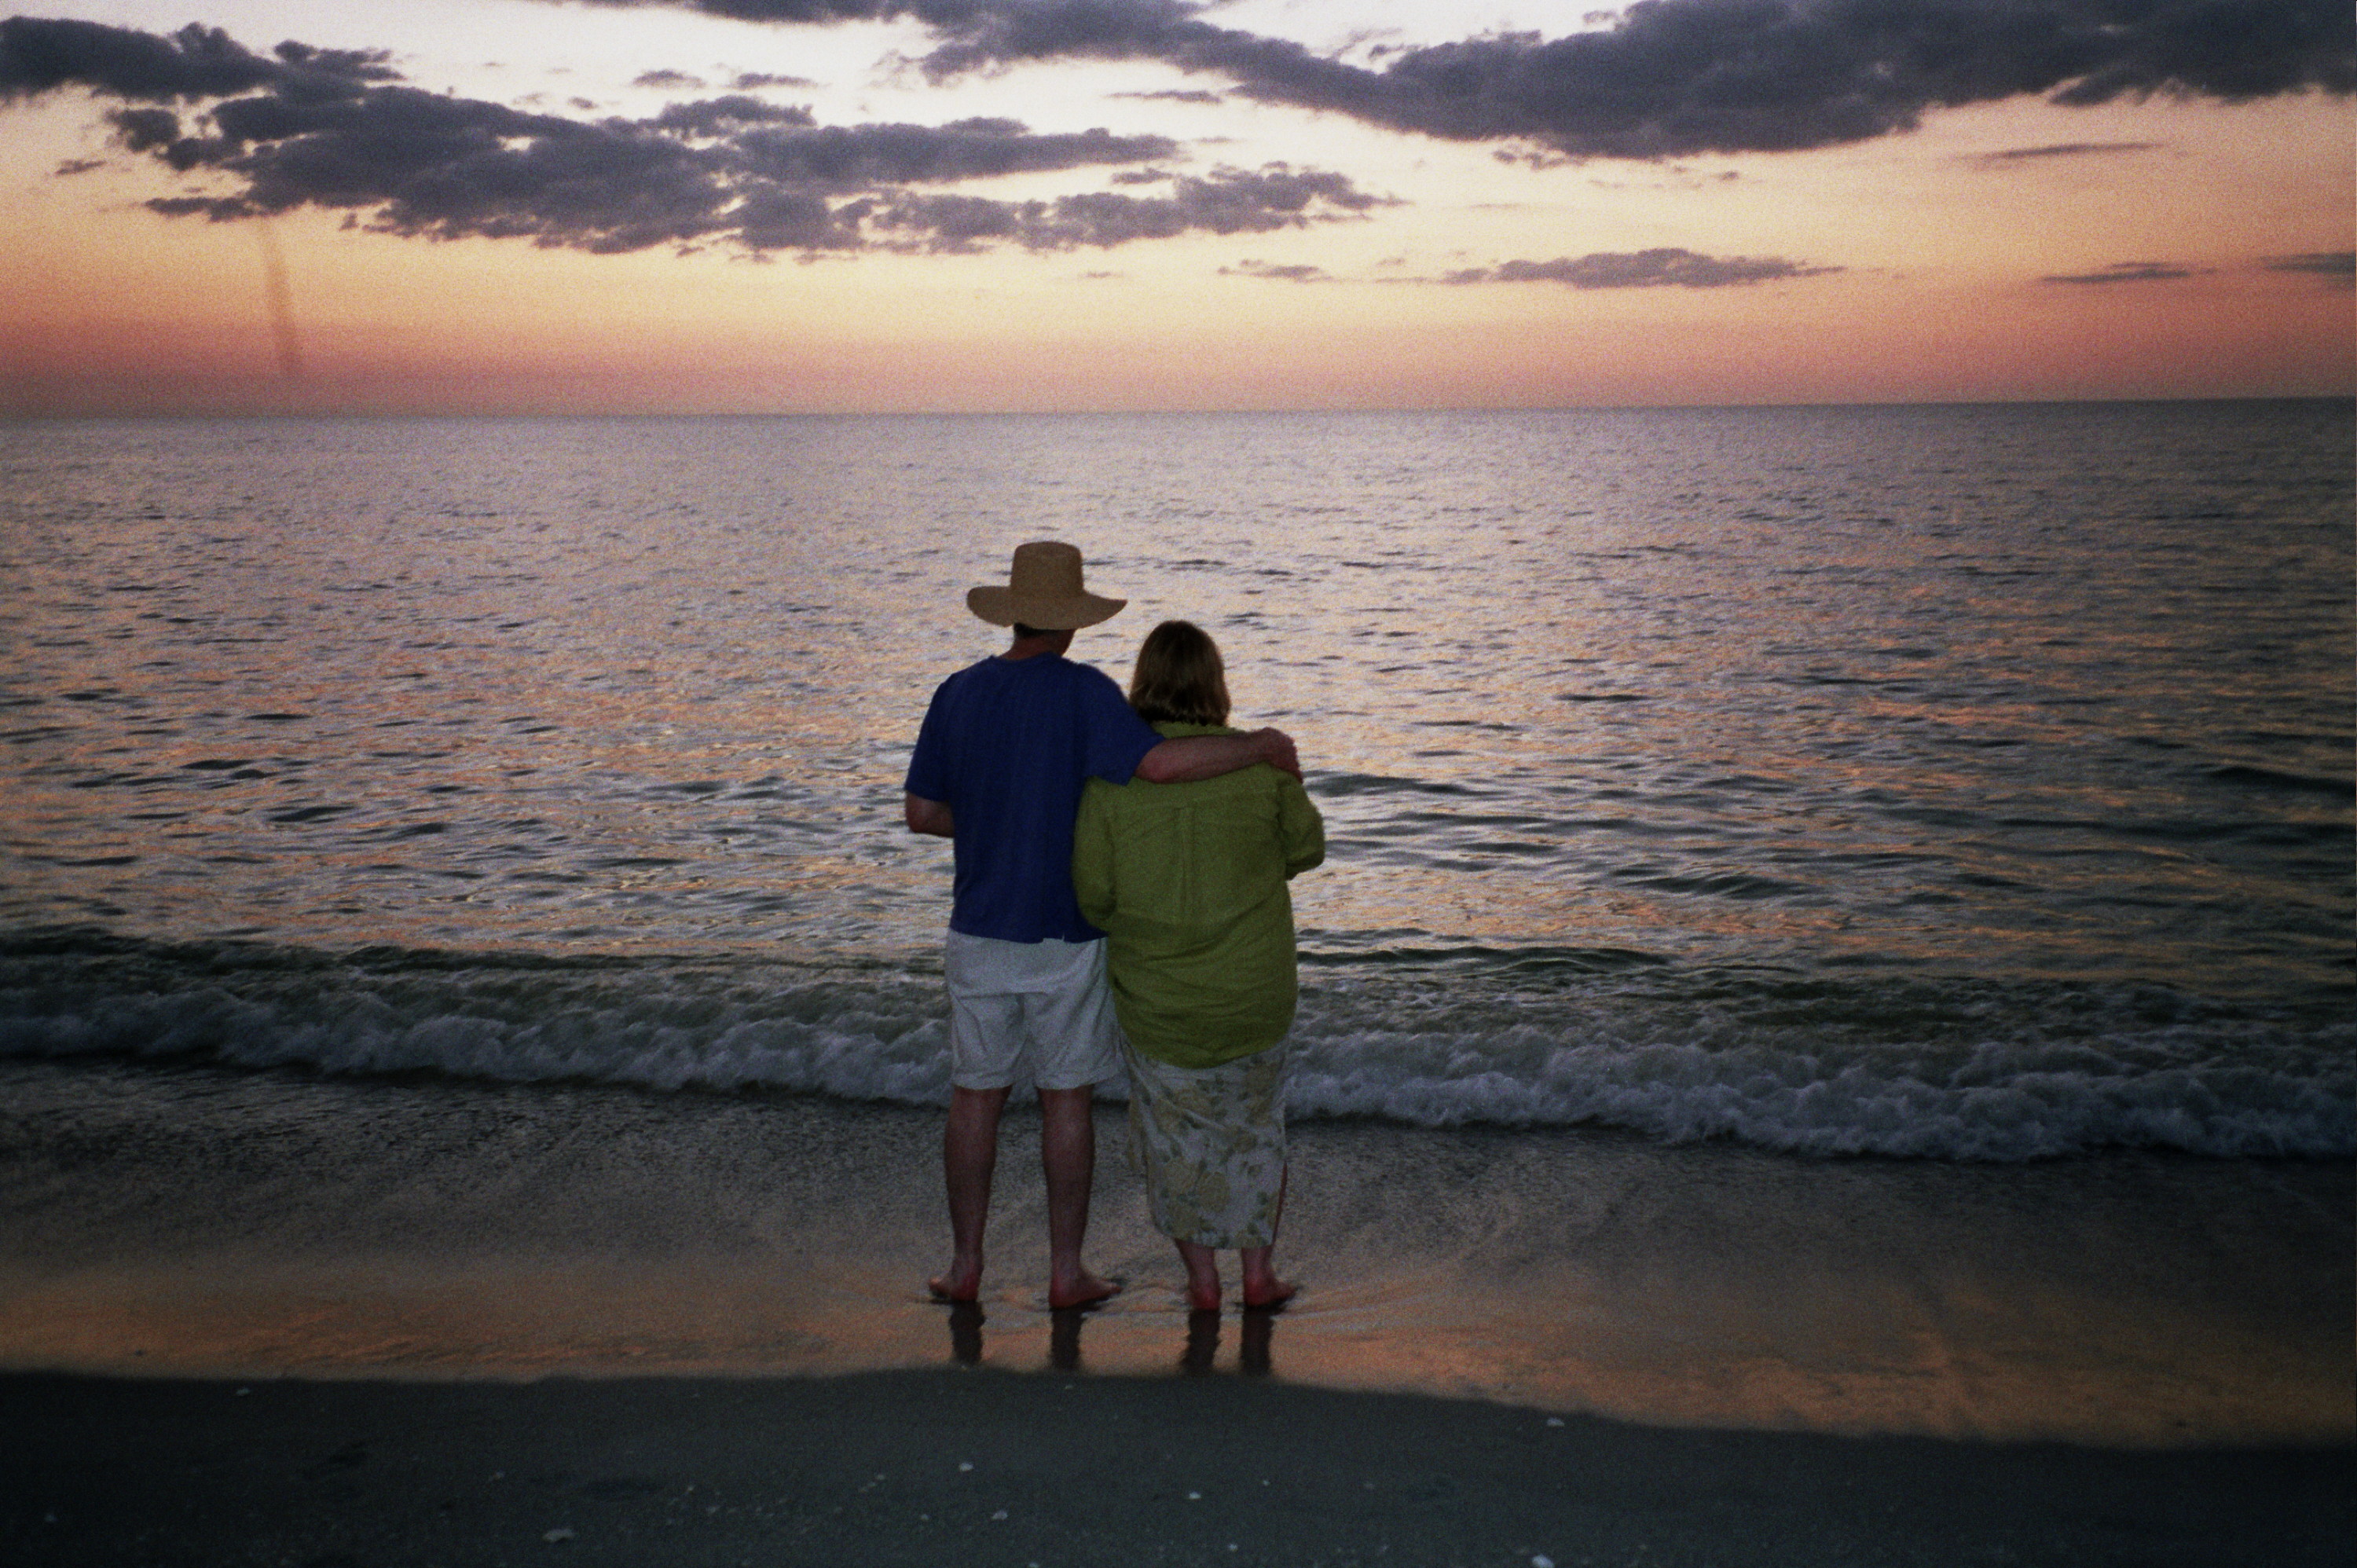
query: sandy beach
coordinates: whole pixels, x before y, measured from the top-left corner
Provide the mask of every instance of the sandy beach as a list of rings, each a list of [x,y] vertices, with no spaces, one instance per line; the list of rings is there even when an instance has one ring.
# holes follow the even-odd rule
[[[2341,1563],[2352,1539],[2349,1166],[2126,1154],[2018,1165],[1803,1159],[1573,1129],[1550,1136],[1318,1122],[1297,1128],[1286,1259],[1306,1293],[1281,1316],[1189,1321],[1175,1261],[1146,1223],[1114,1110],[1104,1111],[1092,1259],[1130,1283],[1110,1309],[1081,1316],[1044,1309],[1034,1120],[1010,1122],[984,1304],[962,1315],[923,1300],[918,1283],[940,1247],[934,1112],[814,1100],[17,1061],[6,1065],[0,1309],[5,1557],[44,1563]]]
[[[611,1087],[345,1079],[186,1066],[0,1063],[7,1197],[0,1259],[0,1369],[138,1376],[528,1379],[548,1375],[823,1376],[953,1364],[1028,1372],[1075,1358],[1092,1373],[1164,1374],[1188,1339],[1178,1261],[1146,1218],[1118,1107],[1103,1107],[1091,1260],[1130,1287],[1065,1347],[1046,1305],[1036,1115],[1009,1117],[979,1326],[961,1336],[921,1290],[943,1247],[936,1111],[784,1095],[653,1095]],[[1266,1337],[1265,1361],[1280,1380],[1324,1387],[1472,1398],[1660,1424],[2133,1446],[2345,1443],[2352,1437],[2352,1171],[2344,1161],[2227,1161],[2133,1152],[2029,1164],[1799,1159],[1724,1144],[1665,1145],[1604,1129],[1524,1133],[1319,1120],[1298,1124],[1282,1261],[1306,1289]]]
[[[0,1555],[23,1565],[168,1563],[443,1564],[2323,1564],[2345,1563],[2352,1521],[2346,1447],[2115,1451],[2077,1446],[1663,1429],[1474,1401],[1333,1391],[1241,1376],[1107,1377],[917,1370],[806,1379],[553,1379],[530,1383],[119,1380],[18,1375],[0,1380],[9,1464],[0,1470]]]

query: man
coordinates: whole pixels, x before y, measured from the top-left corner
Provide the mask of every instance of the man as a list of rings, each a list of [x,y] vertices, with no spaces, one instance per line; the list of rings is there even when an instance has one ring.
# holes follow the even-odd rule
[[[1014,631],[1008,650],[953,674],[935,691],[906,777],[905,818],[911,832],[952,838],[955,873],[944,963],[952,1006],[952,1097],[942,1148],[954,1253],[949,1269],[930,1283],[936,1296],[957,1303],[977,1298],[1000,1116],[1015,1079],[1027,1065],[1039,1094],[1051,1260],[1049,1301],[1053,1309],[1084,1306],[1110,1298],[1120,1286],[1092,1274],[1081,1262],[1093,1168],[1092,1085],[1118,1070],[1117,1034],[1104,976],[1103,935],[1080,917],[1070,878],[1074,820],[1085,779],[1182,781],[1217,777],[1263,761],[1299,776],[1294,744],[1279,731],[1164,740],[1132,711],[1113,680],[1063,657],[1076,630],[1108,619],[1128,602],[1086,592],[1082,553],[1070,544],[1035,542],[1015,551],[1008,586],[973,588],[967,605],[982,619]]]

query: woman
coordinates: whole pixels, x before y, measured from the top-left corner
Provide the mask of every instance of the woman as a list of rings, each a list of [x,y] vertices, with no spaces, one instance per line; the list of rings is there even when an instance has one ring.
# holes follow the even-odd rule
[[[1077,821],[1072,878],[1082,916],[1108,933],[1107,963],[1131,1083],[1132,1143],[1147,1180],[1156,1225],[1174,1240],[1187,1272],[1190,1308],[1217,1311],[1222,1298],[1216,1251],[1240,1251],[1245,1306],[1275,1307],[1296,1292],[1274,1272],[1273,1251],[1285,1193],[1284,1091],[1286,1044],[1297,997],[1294,929],[1286,878],[1323,861],[1323,824],[1298,779],[1261,764],[1218,779],[1189,783],[1089,783]],[[1165,621],[1145,639],[1130,690],[1131,705],[1163,736],[1226,735],[1230,703],[1221,657],[1211,637],[1187,621]]]

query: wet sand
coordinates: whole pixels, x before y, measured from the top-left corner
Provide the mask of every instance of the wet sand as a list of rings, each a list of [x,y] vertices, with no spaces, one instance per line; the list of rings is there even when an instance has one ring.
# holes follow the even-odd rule
[[[1339,1122],[1299,1126],[1285,1260],[1306,1294],[1282,1316],[1188,1316],[1176,1261],[1148,1226],[1114,1112],[1103,1114],[1093,1261],[1130,1281],[1108,1311],[1047,1312],[1034,1119],[1009,1122],[984,1303],[962,1313],[922,1300],[918,1281],[939,1261],[938,1112],[822,1101],[18,1061],[0,1067],[0,1560],[28,1564],[977,1563],[2342,1563],[2352,1545],[2351,1168],[2343,1162],[2217,1162],[2127,1154],[2019,1167],[1793,1159],[1725,1145],[1666,1148],[1609,1133],[1444,1132]]]
[[[0,1063],[0,1369],[157,1377],[525,1380],[553,1375],[814,1376],[956,1366],[1171,1378],[1190,1354],[1179,1271],[1124,1161],[1119,1113],[1104,1112],[1092,1262],[1130,1282],[1120,1301],[1072,1326],[1047,1313],[1035,1119],[1009,1119],[981,1323],[961,1326],[920,1291],[942,1253],[937,1112],[815,1100],[317,1078],[144,1065]],[[2352,1440],[2352,1169],[2346,1162],[2225,1161],[2128,1154],[2017,1166],[1796,1159],[1727,1145],[1665,1147],[1608,1132],[1449,1131],[1317,1122],[1297,1127],[1293,1193],[1280,1259],[1305,1294],[1252,1348],[1255,1368],[1289,1385],[1471,1399],[1659,1425],[2113,1446],[2345,1445]],[[1247,1348],[1233,1317],[1211,1363],[1235,1370]]]

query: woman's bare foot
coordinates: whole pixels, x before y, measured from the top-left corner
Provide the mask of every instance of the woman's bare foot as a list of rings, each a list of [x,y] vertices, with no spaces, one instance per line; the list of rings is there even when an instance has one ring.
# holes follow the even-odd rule
[[[1273,1245],[1242,1250],[1240,1261],[1242,1266],[1243,1304],[1247,1310],[1268,1310],[1280,1307],[1297,1294],[1298,1286],[1276,1277],[1273,1261]]]
[[[1049,1298],[1050,1308],[1058,1311],[1091,1306],[1110,1299],[1124,1288],[1120,1281],[1105,1281],[1082,1269],[1071,1280],[1051,1282]]]
[[[1191,1312],[1218,1312],[1222,1303],[1222,1289],[1215,1250],[1197,1243],[1173,1239],[1187,1275],[1187,1298]]]

